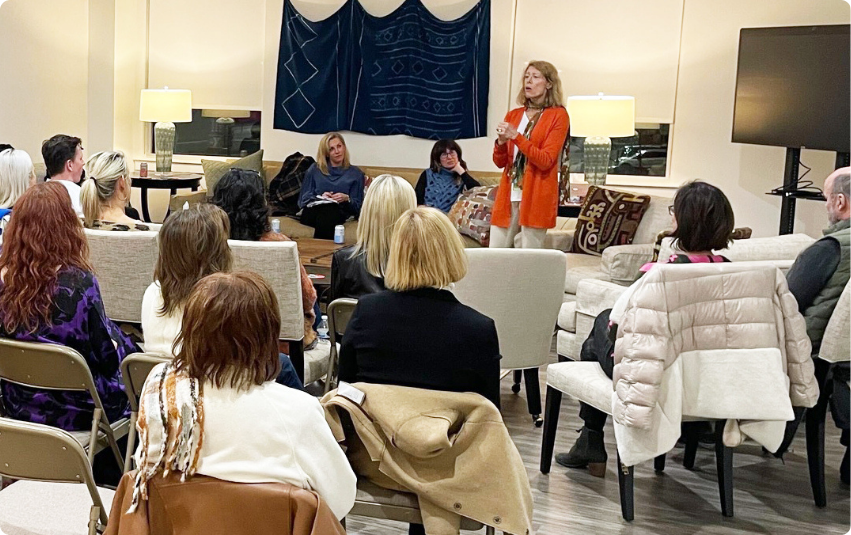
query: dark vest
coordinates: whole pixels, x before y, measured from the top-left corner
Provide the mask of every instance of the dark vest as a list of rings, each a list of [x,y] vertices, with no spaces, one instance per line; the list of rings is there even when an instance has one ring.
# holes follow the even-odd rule
[[[851,235],[851,229],[849,229],[849,219],[837,223],[825,231],[825,236],[820,240],[834,240],[839,243],[841,254],[840,261],[835,271],[809,307],[803,313],[806,323],[807,333],[812,343],[812,353],[817,355],[825,329],[842,292],[849,280],[851,273],[851,268],[849,267]]]

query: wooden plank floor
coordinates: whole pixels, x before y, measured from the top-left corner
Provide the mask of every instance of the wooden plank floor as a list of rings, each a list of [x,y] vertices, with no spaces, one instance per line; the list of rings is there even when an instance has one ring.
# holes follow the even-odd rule
[[[849,531],[849,488],[839,483],[838,470],[844,449],[839,443],[839,433],[829,416],[826,428],[826,464],[828,507],[817,509],[813,503],[807,467],[803,424],[784,463],[771,456],[763,456],[759,447],[746,445],[736,449],[734,455],[734,519],[721,516],[713,450],[699,449],[694,472],[682,467],[683,448],[674,449],[668,456],[665,473],[658,475],[653,472],[652,461],[638,467],[635,478],[635,520],[630,523],[623,521],[620,512],[615,457],[616,449],[610,421],[606,430],[607,449],[610,455],[606,478],[595,478],[583,470],[568,470],[554,463],[549,475],[540,474],[539,466],[542,429],[533,427],[526,408],[525,389],[517,396],[510,392],[510,376],[502,382],[502,411],[507,427],[524,460],[532,488],[534,504],[534,528],[539,535],[583,533],[608,534],[742,534],[746,533],[775,534],[841,534]],[[578,416],[578,403],[564,395],[555,452],[567,451],[573,443],[582,424]],[[354,516],[347,518],[348,534],[390,535],[407,533],[407,526],[398,523]],[[545,374],[541,373],[541,393],[545,395]]]

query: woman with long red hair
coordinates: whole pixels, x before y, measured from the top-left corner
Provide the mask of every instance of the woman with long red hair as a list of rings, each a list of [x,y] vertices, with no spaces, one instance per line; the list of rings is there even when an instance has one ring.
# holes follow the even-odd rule
[[[60,183],[48,182],[30,188],[15,203],[15,215],[6,226],[0,260],[0,336],[19,340],[62,344],[78,351],[87,361],[108,419],[112,421],[128,414],[128,403],[122,387],[119,364],[126,355],[138,351],[138,347],[106,316],[98,284],[88,257],[89,251],[82,225],[75,213],[66,190]],[[12,418],[51,425],[67,430],[87,430],[91,428],[94,407],[91,397],[85,392],[40,390],[3,382],[0,386],[7,415]]]

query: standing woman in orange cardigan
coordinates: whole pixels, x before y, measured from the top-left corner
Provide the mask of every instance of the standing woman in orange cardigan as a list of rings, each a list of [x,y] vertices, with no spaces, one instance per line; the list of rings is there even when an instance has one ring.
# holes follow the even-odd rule
[[[513,247],[515,235],[521,233],[521,248],[542,248],[547,229],[555,227],[558,205],[558,161],[569,131],[569,118],[564,105],[561,83],[556,69],[551,63],[543,61],[531,61],[524,72],[524,84],[516,100],[522,107],[511,110],[497,128],[498,137],[494,147],[493,160],[497,167],[504,169],[492,213],[490,247],[498,248]]]

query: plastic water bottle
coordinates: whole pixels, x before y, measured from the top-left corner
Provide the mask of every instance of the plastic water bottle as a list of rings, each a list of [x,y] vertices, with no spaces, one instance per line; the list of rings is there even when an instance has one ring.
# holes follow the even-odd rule
[[[343,244],[345,239],[345,227],[342,225],[335,226],[334,239],[334,243],[339,244]]]
[[[280,220],[278,219],[273,219],[271,222],[271,227],[272,231],[276,233],[280,233]]]
[[[329,339],[328,331],[329,333],[329,328],[327,319],[327,315],[321,315],[321,320],[317,328],[317,333],[320,339]]]

